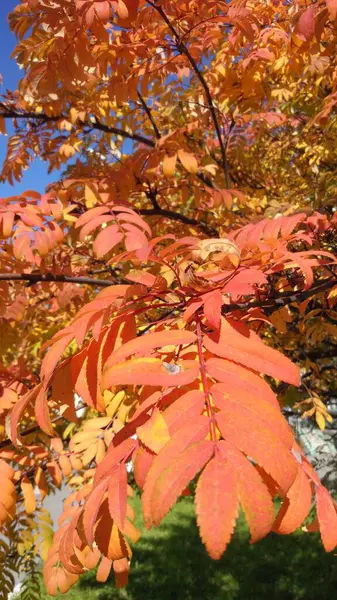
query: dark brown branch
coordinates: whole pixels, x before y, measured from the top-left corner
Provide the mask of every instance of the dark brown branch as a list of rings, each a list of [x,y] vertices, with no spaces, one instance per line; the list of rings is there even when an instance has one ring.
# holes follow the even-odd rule
[[[297,302],[301,302],[315,295],[328,290],[337,285],[337,278],[330,278],[323,281],[317,282],[317,285],[310,288],[309,290],[292,293],[286,293],[280,294],[276,297],[260,301],[247,302],[241,303],[234,303],[222,306],[222,315],[237,310],[248,310],[251,308],[261,308],[271,313],[289,304]]]
[[[87,127],[90,129],[95,129],[107,133],[121,136],[121,137],[142,143],[147,146],[154,148],[156,143],[151,139],[136,133],[130,133],[122,129],[105,125],[100,122],[95,118],[92,120],[84,122],[77,120],[77,124],[83,127]],[[61,115],[55,116],[49,116],[44,113],[36,114],[38,113],[24,112],[18,111],[11,109],[7,109],[7,107],[0,103],[0,109],[5,112],[0,113],[0,117],[11,119],[19,119],[36,120],[45,123],[52,122],[56,122],[62,119],[66,119],[66,116]]]
[[[190,53],[188,48],[183,41],[162,8],[150,0],[148,2],[160,15],[170,30],[176,42],[177,49],[186,56],[200,83],[204,90],[213,122],[215,130],[218,140],[222,158],[222,164],[224,171],[226,183],[226,187],[230,189],[230,181],[229,170],[226,151],[226,146],[222,137],[220,126],[217,118],[216,111],[210,91],[206,81],[196,62]]]
[[[112,285],[116,285],[115,282],[110,280],[94,279],[87,277],[75,277],[63,275],[55,275],[51,273],[44,274],[40,273],[0,273],[0,281],[27,281],[31,285],[43,282],[70,283],[91,285],[97,287],[107,287]]]
[[[203,221],[188,217],[179,213],[161,208],[154,208],[150,209],[141,209],[137,211],[144,216],[160,216],[189,225],[197,227],[207,235],[213,237],[219,237],[219,234],[217,230]]]
[[[130,133],[122,129],[108,126],[105,125],[96,119],[89,122],[78,122],[78,124],[84,126],[111,134],[118,135],[126,139],[130,139],[131,140],[136,141],[150,147],[154,148],[156,144],[153,140],[139,134],[134,133]]]
[[[139,91],[138,90],[137,94],[141,104],[149,119],[154,130],[157,139],[161,139],[161,135],[157,126],[153,118],[152,113],[150,109],[147,105],[145,101]]]

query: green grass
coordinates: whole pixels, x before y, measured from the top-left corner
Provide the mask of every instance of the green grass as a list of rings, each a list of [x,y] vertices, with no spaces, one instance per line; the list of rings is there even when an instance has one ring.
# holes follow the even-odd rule
[[[256,545],[249,545],[249,535],[245,522],[241,517],[232,541],[221,561],[213,561],[208,557],[200,540],[195,522],[192,500],[184,497],[172,510],[158,529],[143,532],[143,536],[134,548],[129,586],[121,591],[114,588],[113,575],[105,585],[96,582],[94,572],[83,575],[78,583],[64,596],[58,597],[73,600],[251,600],[330,600],[336,596],[337,586],[337,557],[323,551],[318,535],[306,534],[300,531],[290,536],[271,534]],[[140,504],[137,497],[134,504]]]

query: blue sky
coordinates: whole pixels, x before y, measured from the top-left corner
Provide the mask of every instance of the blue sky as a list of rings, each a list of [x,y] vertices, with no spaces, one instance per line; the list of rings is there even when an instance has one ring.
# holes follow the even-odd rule
[[[16,39],[10,30],[7,20],[7,15],[19,2],[19,0],[0,0],[0,42],[1,46],[0,69],[3,78],[3,82],[0,88],[0,93],[4,93],[8,89],[12,90],[16,89],[18,80],[21,78],[22,74],[15,61],[10,56],[16,44]],[[0,197],[5,197],[19,194],[26,190],[31,189],[35,190],[39,192],[43,192],[47,184],[57,179],[57,171],[48,176],[46,163],[36,159],[29,169],[25,171],[21,182],[17,183],[13,186],[7,183],[0,183]],[[7,138],[0,134],[0,164],[2,165],[6,152]],[[9,122],[7,122],[7,127],[9,130]]]

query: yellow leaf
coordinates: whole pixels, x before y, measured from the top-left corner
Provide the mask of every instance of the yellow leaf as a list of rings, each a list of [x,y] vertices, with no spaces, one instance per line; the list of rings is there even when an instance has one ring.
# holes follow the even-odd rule
[[[107,414],[110,418],[114,417],[119,407],[125,398],[126,395],[124,390],[119,391],[118,393],[114,395],[109,391],[105,389],[103,396]]]
[[[164,158],[163,163],[163,172],[166,177],[171,177],[174,175],[176,167],[177,158],[177,154],[172,155],[174,156],[170,156],[166,155]]]
[[[316,411],[315,415],[316,421],[318,425],[318,426],[322,432],[325,428],[326,424],[324,416],[318,411]]]
[[[189,153],[183,150],[178,150],[178,156],[181,163],[186,170],[187,171],[192,174],[196,174],[198,169],[198,164],[194,154]]]
[[[87,185],[85,185],[84,193],[85,197],[85,203],[87,208],[91,208],[97,204],[98,200],[98,199],[92,189]]]
[[[159,409],[155,409],[152,414],[151,418],[143,425],[137,429],[137,434],[142,443],[148,447],[149,449],[158,454],[165,444],[169,441],[170,437],[167,425],[164,418],[160,412]]]

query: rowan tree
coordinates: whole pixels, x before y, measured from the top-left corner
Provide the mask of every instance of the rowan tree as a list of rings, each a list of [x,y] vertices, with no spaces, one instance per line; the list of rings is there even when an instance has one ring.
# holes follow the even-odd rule
[[[337,0],[281,0],[25,0],[9,16],[9,26],[18,39],[13,56],[24,72],[17,90],[5,92],[0,103],[0,130],[12,123],[1,178],[13,184],[13,195],[0,201],[1,240],[0,267],[1,294],[0,509],[2,566],[0,588],[10,592],[15,568],[33,570],[40,556],[45,560],[44,579],[48,593],[66,592],[82,573],[97,566],[97,579],[104,582],[113,570],[118,587],[127,583],[132,544],[138,540],[126,467],[131,464],[135,482],[142,493],[142,509],[146,527],[158,526],[180,495],[193,493],[200,535],[211,558],[219,559],[230,541],[240,506],[245,514],[254,543],[272,531],[286,535],[306,523],[307,532],[319,530],[326,551],[333,551],[337,544],[337,506],[306,459],[282,413],[282,404],[294,402],[322,428],[330,417],[325,403],[334,389],[333,371],[336,354],[337,220],[334,211],[336,187]],[[15,184],[38,156],[63,174],[42,195],[33,189],[16,196]],[[70,490],[55,536],[42,500],[64,482]],[[282,499],[276,518],[273,510],[276,495]],[[310,524],[306,520],[313,504],[316,512]]]

